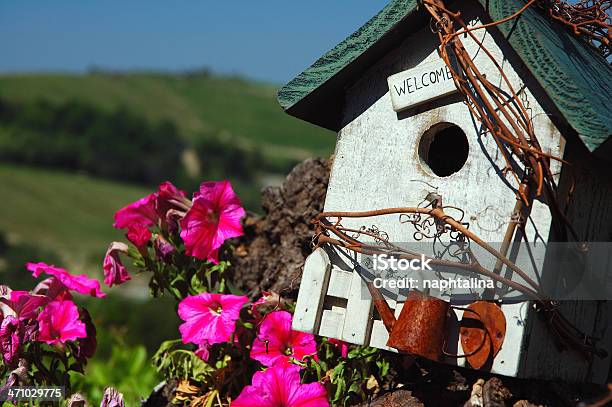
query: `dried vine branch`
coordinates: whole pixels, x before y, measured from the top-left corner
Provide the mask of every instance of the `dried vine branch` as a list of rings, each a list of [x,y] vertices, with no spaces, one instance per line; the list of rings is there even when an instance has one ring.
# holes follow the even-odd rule
[[[524,90],[516,90],[500,64],[473,31],[498,25],[516,18],[528,8],[536,4],[537,0],[529,0],[525,6],[512,15],[492,23],[470,27],[463,21],[460,12],[449,11],[443,0],[422,0],[426,10],[431,15],[434,29],[440,41],[439,53],[451,72],[456,85],[471,113],[492,136],[505,162],[504,174],[512,173],[517,185],[516,194],[525,208],[530,209],[533,198],[542,198],[546,200],[559,234],[563,238],[570,234],[574,240],[579,240],[577,233],[559,206],[557,195],[557,186],[550,168],[550,160],[565,161],[543,152],[537,138],[528,107],[522,97]],[[461,36],[468,36],[492,63],[502,80],[503,84],[508,90],[507,94],[487,78],[480,70],[462,42]]]
[[[581,0],[573,4],[566,1],[558,0],[538,0],[538,6],[551,18],[567,26],[572,30],[573,34],[582,39],[588,44],[593,47],[606,59],[612,55],[612,36],[610,29],[612,26],[610,16],[607,11],[612,7],[612,1],[608,0]]]
[[[314,246],[330,245],[365,255],[384,254],[391,255],[397,258],[409,260],[419,258],[421,254],[414,253],[393,244],[388,235],[375,226],[355,229],[342,225],[343,218],[366,218],[389,215],[398,215],[400,223],[411,225],[420,239],[429,238],[434,242],[443,242],[443,237],[447,236],[447,247],[455,243],[462,255],[457,252],[444,251],[433,257],[427,257],[432,265],[456,268],[481,275],[519,291],[535,302],[537,311],[544,317],[560,346],[571,348],[580,352],[586,357],[594,355],[603,357],[605,352],[597,348],[594,339],[581,332],[562,315],[553,301],[547,299],[541,291],[541,287],[520,268],[501,253],[484,241],[469,229],[469,225],[447,214],[444,210],[456,207],[441,207],[441,199],[435,199],[426,207],[413,207],[391,208],[359,212],[324,212],[317,215],[313,221],[315,228]],[[524,284],[502,276],[495,270],[489,270],[481,265],[470,246],[472,242],[478,245],[521,278]],[[445,254],[453,259],[443,258]]]

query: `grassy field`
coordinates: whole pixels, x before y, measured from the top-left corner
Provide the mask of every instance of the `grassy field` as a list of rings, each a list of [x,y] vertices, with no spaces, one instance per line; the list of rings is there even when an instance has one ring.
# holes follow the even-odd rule
[[[277,104],[275,96],[276,86],[246,81],[238,78],[209,76],[202,73],[190,75],[167,75],[140,73],[120,74],[93,73],[84,75],[51,74],[37,75],[0,75],[0,97],[12,102],[30,103],[43,99],[57,103],[78,100],[108,111],[124,107],[156,123],[167,118],[177,126],[187,145],[211,135],[257,150],[265,159],[280,163],[291,163],[313,156],[327,156],[332,153],[335,137],[329,132],[286,115]],[[113,215],[117,209],[151,192],[153,188],[119,183],[78,173],[0,163],[0,195],[3,204],[0,216],[0,284],[8,284],[15,289],[32,289],[33,280],[23,265],[28,261],[44,261],[68,268],[72,273],[84,273],[101,279],[103,257],[109,243],[114,240],[125,240],[122,232],[112,228]],[[149,276],[135,276],[133,281],[117,289],[103,289],[110,294],[105,300],[79,298],[90,310],[98,327],[99,352],[88,367],[88,375],[77,380],[76,390],[84,391],[92,400],[98,401],[105,386],[114,385],[127,395],[128,405],[135,405],[139,397],[146,396],[159,379],[147,359],[162,340],[179,337],[178,320],[174,302],[146,300],[146,283]],[[233,184],[244,203],[258,202],[260,182],[247,180]],[[266,178],[281,178],[282,173],[263,173]],[[27,142],[23,151],[32,152]],[[133,159],[147,159],[144,155]]]
[[[74,100],[84,102],[109,112],[122,106],[154,123],[168,118],[178,127],[180,135],[188,142],[211,134],[256,148],[263,154],[264,159],[294,162],[313,156],[328,156],[332,151],[335,139],[332,133],[286,115],[277,104],[275,94],[277,86],[249,81],[240,78],[212,76],[204,72],[176,74],[136,73],[107,73],[65,74],[0,74],[0,97],[12,102],[27,103],[43,99],[56,104]],[[112,215],[118,208],[150,192],[147,188],[122,184],[90,177],[77,173],[65,173],[47,169],[34,169],[0,162],[0,195],[3,199],[3,210],[0,216],[0,231],[12,246],[21,246],[24,253],[35,247],[81,272],[100,262],[107,245],[111,240],[122,237],[120,232],[112,228]],[[253,185],[237,182],[234,188],[255,211],[261,184]],[[269,174],[279,178],[285,174]],[[0,252],[0,271],[2,268],[2,256]]]
[[[26,261],[42,261],[66,267],[74,274],[84,273],[102,280],[102,260],[110,240],[123,239],[122,232],[112,228],[113,214],[120,207],[151,192],[143,188],[106,181],[82,175],[7,165],[0,165],[0,193],[3,203],[0,219],[0,231],[8,241],[8,247],[0,248],[0,284],[7,284],[15,289],[31,290],[35,281],[24,268]],[[149,275],[135,275],[132,281],[121,287],[110,289],[103,285],[103,291],[111,294],[103,300],[77,295],[77,303],[88,308],[98,329],[98,351],[86,368],[87,376],[74,374],[74,390],[84,393],[90,400],[99,403],[105,386],[113,386],[123,392],[129,405],[136,405],[141,397],[146,397],[160,380],[149,359],[162,341],[179,337],[175,302],[168,299],[148,300],[146,285]]]
[[[120,207],[148,193],[144,188],[118,184],[81,175],[34,169],[5,165],[0,165],[0,193],[3,203],[0,219],[0,230],[6,235],[10,246],[37,248],[36,252],[55,253],[65,265],[81,272],[99,272],[105,251],[110,241],[122,238],[121,232],[112,228],[113,214]],[[30,259],[34,261],[45,261],[45,259]],[[94,266],[97,270],[88,270]]]
[[[204,73],[167,75],[151,73],[91,73],[82,75],[52,74],[28,75],[0,75],[0,95],[10,100],[26,102],[42,98],[56,103],[74,99],[89,102],[106,109],[124,106],[152,120],[170,119],[177,124],[186,138],[196,138],[203,133],[214,133],[243,144],[257,146],[267,157],[286,158],[301,160],[314,155],[327,156],[332,153],[335,140],[333,133],[289,116],[283,112],[276,101],[275,91],[279,86],[254,82],[232,77],[211,76]]]

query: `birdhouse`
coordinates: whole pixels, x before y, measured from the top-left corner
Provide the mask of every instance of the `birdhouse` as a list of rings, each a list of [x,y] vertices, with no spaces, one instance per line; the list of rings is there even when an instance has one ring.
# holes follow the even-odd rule
[[[419,323],[436,327],[442,342],[420,337],[436,348],[438,362],[483,369],[507,376],[598,382],[607,380],[612,342],[610,297],[612,260],[607,242],[612,241],[612,181],[611,175],[612,132],[612,70],[605,60],[563,26],[532,6],[502,24],[491,24],[514,14],[526,4],[518,0],[487,0],[453,2],[467,26],[457,37],[490,86],[489,90],[524,108],[538,141],[538,154],[548,166],[550,182],[555,185],[555,202],[532,189],[524,203],[517,191],[530,171],[514,166],[523,156],[503,153],[514,146],[511,140],[497,138],[478,112],[480,99],[467,100],[457,84],[460,62],[444,59],[439,34],[445,19],[437,21],[415,0],[394,0],[364,25],[278,91],[278,102],[289,115],[337,132],[337,141],[319,236],[326,236],[305,263],[293,324],[293,329],[395,352],[404,350],[389,345],[399,329],[400,316],[415,292],[444,302],[445,322],[419,321],[428,315],[411,307],[412,319],[403,320],[400,335],[407,335]],[[486,275],[473,273],[475,280],[487,282],[484,286],[451,289],[399,286],[379,290],[387,306],[386,311],[371,289],[378,272],[367,249],[378,246],[389,254],[414,243],[414,261],[421,253],[441,264],[452,253],[434,248],[453,241],[452,232],[461,236],[461,244],[470,243],[475,249],[454,259],[465,268],[464,278],[470,282],[471,266],[491,271]],[[501,322],[483,323],[480,346],[489,349],[486,363],[473,362],[465,352],[470,330],[460,323],[474,315],[483,320],[489,311],[469,306],[482,301],[495,304],[502,313]],[[550,266],[559,255],[570,251],[570,245],[583,255],[579,268],[569,271]],[[544,287],[552,287],[548,297],[556,313],[543,318],[535,296],[545,292]],[[540,287],[513,297],[508,281],[529,285],[518,270]],[[589,353],[565,343],[568,330],[578,344],[590,341],[599,351]],[[428,275],[445,281],[458,273],[434,270]],[[567,330],[550,328],[550,319],[563,318]],[[500,119],[511,129],[516,123],[507,117]],[[572,230],[571,234],[559,232],[558,223]],[[482,253],[490,258],[475,261]],[[504,340],[495,345],[495,334]],[[418,282],[428,278],[423,271]],[[408,213],[396,208],[412,208]]]

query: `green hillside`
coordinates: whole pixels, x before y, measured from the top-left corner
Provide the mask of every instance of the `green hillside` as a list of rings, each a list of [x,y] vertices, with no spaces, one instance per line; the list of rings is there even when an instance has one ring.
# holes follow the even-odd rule
[[[19,259],[10,263],[19,263],[25,261],[59,261],[64,265],[78,271],[93,274],[99,271],[105,251],[111,240],[123,238],[121,232],[112,228],[113,214],[118,208],[143,196],[149,192],[142,188],[119,184],[76,174],[68,174],[46,170],[37,170],[0,164],[0,195],[2,199],[2,214],[0,218],[0,228],[9,244],[9,250],[19,250],[10,257]],[[11,273],[26,272],[22,269],[12,270],[20,264],[11,264]],[[33,258],[27,256],[42,256],[46,258]]]
[[[279,179],[296,162],[311,156],[327,156],[332,153],[335,137],[332,133],[286,115],[278,105],[275,96],[276,86],[248,81],[239,78],[212,76],[204,72],[175,74],[137,73],[60,74],[0,74],[0,161],[0,195],[3,199],[3,210],[0,216],[0,270],[26,260],[27,253],[62,263],[84,273],[91,267],[99,268],[100,261],[109,242],[122,234],[112,229],[112,215],[118,208],[146,194],[161,180],[169,179],[192,192],[203,179],[230,179],[246,207],[255,211],[259,210],[259,190],[271,179]],[[202,171],[185,175],[181,168],[188,168],[191,161],[177,158],[180,151],[170,149],[176,138],[183,140],[181,148],[192,154]],[[134,177],[134,165],[144,168],[151,167],[161,171]],[[131,186],[124,181],[137,182],[143,186]],[[151,123],[148,128],[141,120]],[[159,144],[161,137],[168,142]]]
[[[258,146],[266,156],[301,160],[313,155],[326,156],[332,153],[335,140],[333,133],[322,129],[286,115],[278,105],[275,98],[276,86],[248,81],[240,78],[211,76],[204,72],[189,74],[123,73],[92,73],[81,75],[55,74],[27,75],[28,74],[0,75],[0,96],[12,101],[29,102],[43,98],[49,101],[58,103],[73,100],[84,101],[109,110],[119,107],[125,107],[154,121],[168,119],[175,123],[187,139],[197,138],[206,133],[214,133],[239,143]]]

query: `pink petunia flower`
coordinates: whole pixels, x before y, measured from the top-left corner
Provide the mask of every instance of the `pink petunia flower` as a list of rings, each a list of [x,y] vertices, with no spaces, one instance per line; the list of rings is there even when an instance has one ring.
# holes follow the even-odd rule
[[[210,346],[208,343],[204,343],[199,345],[197,350],[195,351],[195,355],[197,356],[204,361],[208,361],[210,355],[209,348],[210,350]]]
[[[201,184],[199,193],[194,194],[193,205],[180,222],[181,230],[180,235],[185,244],[186,253],[199,259],[218,263],[218,250],[225,240],[233,237],[237,237],[243,234],[241,219],[246,213],[228,181],[220,182],[206,182]]]
[[[235,330],[236,321],[239,317],[239,314],[242,307],[249,299],[245,296],[225,295],[217,294],[203,293],[195,296],[190,296],[181,301],[178,308],[178,314],[185,323],[181,324],[179,328],[184,343],[192,343],[199,345],[220,343],[229,341],[231,336]]]
[[[120,229],[130,228],[139,225],[147,227],[157,224],[161,220],[164,224],[167,214],[170,209],[178,209],[185,211],[190,207],[191,203],[185,196],[185,193],[177,188],[171,182],[167,181],[159,185],[157,192],[148,195],[122,208],[115,213],[113,227]]]
[[[299,366],[290,365],[288,366],[277,366],[268,368],[264,371],[260,371],[254,374],[251,385],[244,388],[239,396],[231,403],[231,407],[328,407],[329,405],[325,388],[322,384],[317,382],[306,384],[300,384]]]
[[[175,250],[174,246],[171,244],[160,235],[157,235],[155,239],[153,244],[157,258],[167,263],[171,261],[172,254]]]
[[[133,224],[128,228],[128,232],[126,234],[126,238],[139,249],[145,248],[152,236],[151,231],[145,226],[141,224]]]
[[[177,188],[170,182],[167,181],[160,184],[158,188],[155,205],[158,216],[162,219],[166,219],[168,211],[172,209],[179,209],[184,211],[188,210],[191,205],[191,201],[186,198],[185,192]]]
[[[63,343],[67,341],[72,341],[81,338],[87,337],[86,324],[79,320],[79,312],[77,306],[71,301],[51,301],[38,316],[39,328],[40,331],[38,341],[51,344]]]
[[[8,299],[2,298],[0,300],[5,305],[11,310],[8,314],[16,317],[20,320],[31,319],[35,319],[41,307],[48,303],[49,299],[48,296],[32,294],[26,291],[11,291],[10,295]]]
[[[289,364],[290,359],[293,358],[300,360],[309,355],[316,355],[316,344],[314,335],[297,331],[291,330],[292,315],[286,311],[275,311],[266,315],[265,319],[261,324],[258,335],[254,342],[250,355],[253,359],[257,360],[266,366],[283,365]]]
[[[346,358],[348,354],[349,346],[347,342],[337,339],[333,338],[329,338],[328,341],[333,344],[340,349],[341,355],[344,358]]]
[[[121,253],[128,254],[128,247],[125,243],[119,242],[112,242],[106,253],[103,264],[104,276],[104,283],[111,288],[114,285],[119,285],[131,279],[131,277],[122,262],[119,255]]]
[[[46,296],[50,301],[55,300],[72,300],[72,296],[65,285],[61,283],[61,281],[54,277],[50,277],[38,283],[34,289],[33,294]]]
[[[40,262],[38,263],[27,263],[27,269],[32,272],[33,277],[38,277],[43,273],[50,275],[58,279],[64,286],[70,290],[75,291],[81,294],[95,296],[93,297],[103,298],[106,294],[101,291],[99,281],[92,279],[85,275],[71,275],[67,270]]]
[[[122,208],[115,213],[113,227],[117,229],[122,229],[130,227],[131,225],[138,224],[146,226],[154,225],[158,220],[158,215],[156,209],[156,202],[157,194],[153,193],[130,204]]]
[[[0,325],[0,351],[2,355],[2,359],[6,365],[13,365],[18,358],[19,352],[22,342],[22,334],[20,321],[16,317],[8,315],[10,316],[5,316]]]

